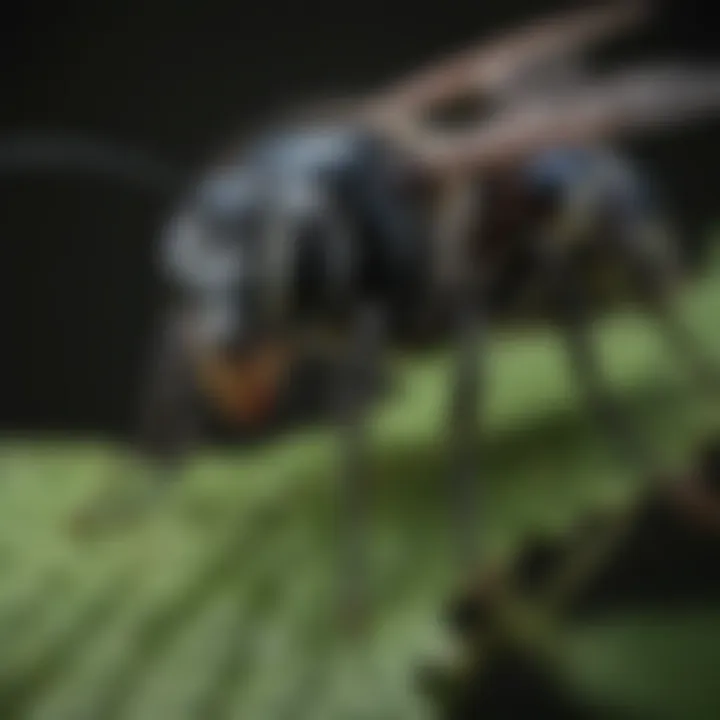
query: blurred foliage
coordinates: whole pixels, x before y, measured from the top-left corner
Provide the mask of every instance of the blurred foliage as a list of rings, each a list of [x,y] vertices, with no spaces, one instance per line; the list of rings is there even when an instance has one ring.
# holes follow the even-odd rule
[[[397,358],[398,388],[378,409],[372,428],[372,515],[367,524],[372,562],[373,619],[366,637],[352,640],[336,631],[336,589],[342,521],[335,512],[333,435],[327,429],[303,430],[270,447],[200,453],[188,468],[182,481],[150,493],[140,470],[131,468],[122,478],[123,493],[136,491],[145,510],[134,521],[88,537],[73,532],[72,516],[99,491],[123,457],[123,448],[103,444],[7,438],[0,448],[0,717],[59,720],[168,719],[433,718],[434,707],[417,688],[413,672],[421,660],[454,650],[438,611],[457,584],[450,553],[450,503],[444,483],[444,409],[450,364],[439,354],[419,362]],[[590,510],[625,507],[642,491],[643,482],[615,463],[576,392],[558,336],[540,329],[520,335],[497,333],[490,352],[479,536],[488,566],[511,559],[530,537],[561,538]],[[720,717],[706,712],[715,667],[718,613],[710,612],[687,618],[619,615],[599,623],[577,623],[565,645],[574,686],[599,703],[630,704],[653,717],[686,718]],[[694,392],[647,321],[631,313],[607,320],[599,335],[611,387],[620,395],[669,468],[684,464],[698,437],[713,427],[715,412],[708,397]],[[714,335],[720,310],[720,272],[710,272],[683,300],[686,317],[720,358],[720,339]]]
[[[456,658],[424,667],[423,684],[448,719],[525,717],[530,712],[569,720],[651,718],[715,718],[720,707],[720,693],[713,687],[716,663],[720,658],[715,641],[720,595],[720,467],[718,463],[720,444],[715,436],[711,455],[705,442],[694,465],[684,473],[655,479],[635,501],[622,508],[590,513],[563,536],[532,538],[504,565],[487,568],[448,603],[445,621],[458,640]]]

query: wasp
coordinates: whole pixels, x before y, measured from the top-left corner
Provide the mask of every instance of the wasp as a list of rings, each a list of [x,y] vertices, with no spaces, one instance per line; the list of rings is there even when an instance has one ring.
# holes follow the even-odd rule
[[[592,253],[616,255],[632,273],[642,298],[671,331],[674,347],[691,349],[688,337],[669,311],[678,269],[664,226],[641,175],[604,144],[624,134],[662,129],[716,109],[720,101],[720,77],[716,71],[673,67],[626,71],[614,77],[564,77],[553,71],[588,45],[640,20],[645,6],[626,3],[547,20],[495,44],[469,50],[325,116],[279,123],[238,149],[233,149],[196,182],[162,237],[163,267],[172,294],[157,374],[151,383],[156,429],[178,423],[175,439],[182,436],[182,397],[194,378],[210,400],[238,422],[264,414],[276,399],[291,361],[322,338],[340,359],[335,399],[345,444],[344,487],[348,522],[362,507],[363,429],[372,374],[388,341],[406,345],[426,338],[456,340],[457,360],[451,406],[452,469],[449,480],[458,513],[456,525],[465,557],[472,557],[481,358],[486,320],[534,277],[543,279],[550,291],[552,313],[565,330],[572,358],[588,389],[594,410],[628,459],[647,453],[604,392],[588,333],[592,299],[578,276]],[[465,124],[437,121],[445,107],[473,95],[486,103],[482,117]]]
[[[181,459],[197,435],[198,398],[232,423],[247,425],[272,413],[298,359],[327,352],[334,360],[331,397],[343,440],[343,489],[351,577],[362,578],[359,542],[363,500],[364,427],[386,344],[414,347],[431,342],[453,342],[456,356],[450,402],[452,461],[448,483],[459,516],[454,524],[466,563],[474,556],[481,367],[488,322],[537,281],[548,290],[550,314],[565,330],[571,357],[589,392],[593,409],[627,458],[646,453],[604,391],[588,332],[593,297],[582,277],[595,255],[612,255],[631,271],[643,299],[693,358],[697,355],[687,333],[674,319],[671,302],[678,277],[673,245],[642,175],[608,145],[618,138],[668,129],[715,112],[720,104],[720,75],[716,68],[648,67],[599,77],[577,71],[578,56],[591,45],[637,25],[649,15],[645,3],[625,2],[550,18],[452,56],[374,92],[306,116],[283,118],[246,142],[231,147],[184,191],[158,239],[158,262],[167,289],[149,362],[139,442],[147,456],[168,463]],[[466,103],[470,120],[453,118],[453,110]],[[349,594],[352,605],[363,593],[356,585]]]

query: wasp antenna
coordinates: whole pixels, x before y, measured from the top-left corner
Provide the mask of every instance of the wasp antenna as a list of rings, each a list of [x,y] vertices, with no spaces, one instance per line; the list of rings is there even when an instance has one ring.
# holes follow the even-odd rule
[[[130,148],[108,142],[78,137],[55,137],[20,135],[0,139],[0,174],[37,173],[43,172],[78,173],[108,176],[156,193],[167,194],[177,189],[183,176],[180,172],[146,154]]]

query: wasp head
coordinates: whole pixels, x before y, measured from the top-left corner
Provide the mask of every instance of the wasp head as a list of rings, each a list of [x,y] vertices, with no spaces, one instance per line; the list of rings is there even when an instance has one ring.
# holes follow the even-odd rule
[[[194,346],[214,394],[228,403],[246,407],[250,402],[267,405],[270,394],[275,396],[289,364],[291,352],[288,345],[299,316],[326,299],[328,285],[342,286],[349,270],[347,232],[332,197],[337,183],[337,166],[342,164],[345,139],[336,135],[319,133],[277,138],[255,148],[241,161],[234,161],[214,170],[195,187],[191,198],[171,222],[164,237],[162,267],[190,321]]]

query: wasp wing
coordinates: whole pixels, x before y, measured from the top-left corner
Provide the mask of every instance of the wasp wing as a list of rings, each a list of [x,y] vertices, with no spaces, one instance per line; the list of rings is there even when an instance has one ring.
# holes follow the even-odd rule
[[[578,52],[592,43],[601,41],[638,24],[648,16],[649,3],[630,0],[615,3],[611,6],[587,8],[568,14],[547,17],[505,37],[489,42],[484,42],[435,64],[398,82],[371,98],[369,103],[370,113],[380,117],[395,118],[399,116],[409,117],[426,112],[434,106],[467,93],[497,93],[537,66]]]
[[[418,125],[400,136],[431,172],[482,171],[500,165],[506,165],[528,154],[550,146],[601,141],[628,134],[667,130],[674,126],[713,115],[720,110],[720,67],[688,69],[676,67],[638,70],[599,80],[582,88],[548,95],[507,112],[498,113],[474,129],[445,134],[425,129]]]

